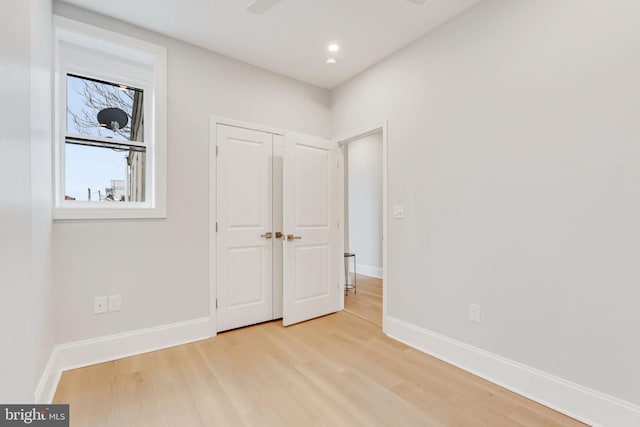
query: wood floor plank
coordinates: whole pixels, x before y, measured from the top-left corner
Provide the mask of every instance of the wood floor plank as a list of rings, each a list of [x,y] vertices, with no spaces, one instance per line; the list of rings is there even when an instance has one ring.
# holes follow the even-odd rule
[[[63,373],[54,402],[70,404],[72,426],[281,426],[426,426],[551,427],[584,425],[561,414],[386,337],[376,323],[345,311],[286,328],[277,321],[223,333],[211,339]]]
[[[382,280],[377,278],[361,275],[357,275],[356,281],[357,287],[356,292],[349,290],[345,296],[345,311],[349,312],[381,326],[382,324]]]

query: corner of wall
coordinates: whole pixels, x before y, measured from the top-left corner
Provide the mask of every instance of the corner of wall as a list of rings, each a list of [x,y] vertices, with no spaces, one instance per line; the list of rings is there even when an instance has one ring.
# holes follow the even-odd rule
[[[212,318],[207,317],[197,319],[123,333],[74,342],[55,346],[38,384],[35,394],[35,401],[39,403],[52,403],[60,380],[64,371],[83,367],[185,344],[211,338]]]

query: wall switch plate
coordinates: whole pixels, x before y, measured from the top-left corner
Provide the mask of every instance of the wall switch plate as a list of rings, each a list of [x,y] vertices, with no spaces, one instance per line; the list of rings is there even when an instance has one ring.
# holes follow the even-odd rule
[[[405,214],[404,213],[404,206],[400,205],[394,205],[393,208],[393,218],[397,219],[401,219],[404,218]]]
[[[481,321],[481,309],[480,305],[474,304],[469,304],[469,310],[468,314],[469,320],[473,322],[480,323]]]
[[[109,296],[109,301],[108,299],[109,306],[109,310],[110,312],[119,311],[121,310],[121,296],[119,295],[111,295],[113,296]]]
[[[101,297],[95,297],[94,300],[94,314],[102,314],[107,312],[107,299],[106,295]]]

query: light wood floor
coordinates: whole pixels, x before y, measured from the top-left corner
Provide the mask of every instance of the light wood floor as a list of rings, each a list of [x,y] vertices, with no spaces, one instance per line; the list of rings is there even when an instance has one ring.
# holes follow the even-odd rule
[[[278,321],[228,332],[211,339],[63,373],[54,403],[70,403],[71,426],[305,426],[472,426],[476,427],[559,426],[580,426],[578,422],[386,337],[377,325],[345,311],[286,328]]]
[[[356,282],[357,287],[356,294],[351,288],[345,296],[345,310],[368,321],[372,322],[381,327],[382,323],[382,279],[359,275],[358,274]]]

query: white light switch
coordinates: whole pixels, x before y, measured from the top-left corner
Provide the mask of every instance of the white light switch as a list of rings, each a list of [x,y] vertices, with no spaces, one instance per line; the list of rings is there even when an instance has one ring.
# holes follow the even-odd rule
[[[393,218],[397,219],[401,219],[404,218],[405,214],[404,213],[404,206],[400,205],[394,205],[393,208]]]
[[[480,323],[481,321],[481,309],[480,305],[474,304],[469,304],[469,309],[468,316],[469,320],[473,322]]]

